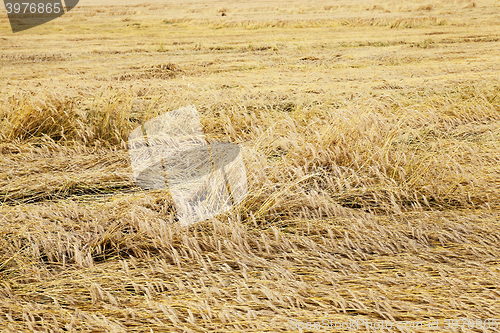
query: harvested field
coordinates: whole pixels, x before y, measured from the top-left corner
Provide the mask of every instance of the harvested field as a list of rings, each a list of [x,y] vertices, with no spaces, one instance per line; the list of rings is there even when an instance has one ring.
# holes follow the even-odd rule
[[[380,2],[344,1],[289,1],[272,2],[124,2],[118,5],[93,1],[78,5],[69,14],[36,28],[13,34],[6,18],[0,18],[0,318],[1,332],[298,332],[297,322],[419,321],[424,327],[401,327],[402,332],[426,332],[437,319],[443,332],[447,319],[500,320],[500,81],[500,34],[497,1]],[[240,145],[247,170],[249,193],[245,200],[229,212],[186,228],[175,223],[175,206],[168,190],[143,190],[134,183],[126,140],[131,130],[154,116],[192,104],[199,110],[203,130],[210,142],[230,142]],[[488,332],[496,329],[461,324],[448,332]],[[304,327],[303,332],[319,331],[316,327]],[[362,325],[353,331],[371,331]]]

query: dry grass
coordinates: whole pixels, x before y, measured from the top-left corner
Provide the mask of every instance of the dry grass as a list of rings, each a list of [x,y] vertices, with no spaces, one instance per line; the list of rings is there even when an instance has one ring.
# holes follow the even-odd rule
[[[197,2],[78,6],[68,14],[43,26],[12,35],[4,18],[0,23],[0,202],[0,321],[3,331],[146,332],[288,331],[290,318],[305,321],[364,319],[377,320],[483,319],[499,317],[500,163],[499,35],[496,20],[498,2],[459,2],[312,2],[244,3],[215,1],[209,5]],[[249,196],[230,213],[186,228],[173,223],[175,211],[168,191],[143,191],[134,185],[125,139],[138,124],[164,112],[188,105],[196,105],[208,140],[238,143],[242,147],[249,184]]]

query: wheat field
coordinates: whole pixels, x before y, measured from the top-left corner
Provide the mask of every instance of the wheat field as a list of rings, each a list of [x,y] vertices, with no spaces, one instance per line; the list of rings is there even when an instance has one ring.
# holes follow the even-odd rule
[[[0,16],[0,332],[297,332],[290,322],[350,321],[438,321],[443,326],[446,319],[500,319],[500,0],[376,1],[232,1],[140,2],[129,0],[122,3],[83,1],[64,17],[13,35],[6,14]],[[131,130],[154,116],[191,104],[199,110],[203,130],[210,142],[230,142],[240,145],[247,172],[249,193],[245,200],[229,212],[185,228],[175,223],[175,209],[168,190],[141,190],[133,180],[126,140]],[[494,330],[460,327],[455,332],[488,332]],[[402,332],[429,331],[403,327]]]

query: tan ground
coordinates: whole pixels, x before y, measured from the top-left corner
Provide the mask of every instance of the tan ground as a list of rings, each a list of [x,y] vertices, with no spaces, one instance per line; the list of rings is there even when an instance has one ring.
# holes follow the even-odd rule
[[[377,1],[311,1],[258,2],[214,1],[123,3],[83,2],[66,16],[36,28],[12,35],[6,16],[0,18],[0,293],[0,332],[161,332],[294,331],[289,320],[305,322],[367,320],[434,322],[437,318],[443,329],[445,319],[500,319],[500,80],[500,1]],[[130,130],[147,118],[192,103],[200,112],[204,131],[211,140],[235,142],[243,148],[250,191],[247,199],[229,214],[183,229],[171,223],[175,212],[168,191],[143,191],[134,185],[125,141]],[[484,331],[459,327],[450,331]]]

